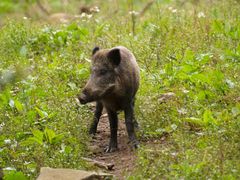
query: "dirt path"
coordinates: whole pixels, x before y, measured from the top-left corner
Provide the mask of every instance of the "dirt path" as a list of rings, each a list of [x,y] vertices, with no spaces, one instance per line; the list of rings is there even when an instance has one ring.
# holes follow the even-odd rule
[[[100,150],[96,151],[91,158],[95,160],[100,161],[106,163],[110,163],[114,164],[114,166],[113,170],[108,172],[115,175],[117,179],[124,179],[134,168],[135,164],[136,156],[134,151],[130,149],[128,142],[127,132],[126,132],[124,120],[120,119],[119,121],[118,128],[118,146],[119,150],[115,152],[111,153],[106,153],[104,152],[104,148],[108,145],[110,136],[110,130],[109,125],[108,118],[106,114],[103,114],[100,120],[97,133],[91,142],[91,146],[93,146]]]

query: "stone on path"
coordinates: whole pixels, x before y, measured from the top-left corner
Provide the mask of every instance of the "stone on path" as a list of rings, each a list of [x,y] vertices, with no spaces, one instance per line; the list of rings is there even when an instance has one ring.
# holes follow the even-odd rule
[[[57,168],[57,169],[46,167],[42,167],[40,171],[40,174],[37,180],[90,180],[95,179],[93,180],[104,179],[111,179],[113,178],[113,174],[101,173],[90,171],[79,170],[69,169]]]

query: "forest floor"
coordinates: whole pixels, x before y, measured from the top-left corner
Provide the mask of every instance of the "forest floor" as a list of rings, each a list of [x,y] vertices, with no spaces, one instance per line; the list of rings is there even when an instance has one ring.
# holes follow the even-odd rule
[[[123,119],[119,119],[118,126],[118,150],[114,152],[110,153],[108,153],[104,152],[105,147],[108,145],[110,137],[110,128],[107,114],[103,114],[100,119],[98,126],[97,134],[92,138],[90,146],[93,150],[91,158],[95,161],[110,165],[115,165],[112,169],[107,172],[111,174],[112,174],[118,179],[123,179],[131,174],[136,166],[137,152],[132,149],[128,142],[128,137],[125,124]],[[164,145],[166,142],[167,135],[166,137],[165,135],[158,139],[140,139],[140,146],[144,146],[151,147],[150,149],[158,149],[159,145]]]
[[[99,122],[98,129],[97,133],[91,142],[91,146],[97,149],[99,149],[95,152],[94,152],[92,157],[91,158],[97,161],[106,163],[107,164],[113,164],[114,166],[112,170],[107,173],[115,174],[114,175],[119,179],[123,179],[125,175],[126,176],[133,170],[135,166],[136,156],[135,152],[131,148],[129,144],[128,143],[128,138],[126,130],[124,121],[121,119],[119,119],[118,128],[118,150],[114,152],[110,153],[108,153],[104,152],[104,148],[108,145],[110,137],[110,129],[107,114],[103,114]]]

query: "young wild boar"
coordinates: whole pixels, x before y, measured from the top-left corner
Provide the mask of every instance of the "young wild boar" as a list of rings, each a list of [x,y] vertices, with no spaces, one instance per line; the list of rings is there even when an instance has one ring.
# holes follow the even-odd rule
[[[135,95],[138,89],[139,85],[139,68],[137,64],[136,60],[133,54],[126,48],[121,46],[110,49],[103,49],[101,50],[97,47],[94,48],[92,54],[92,60],[91,73],[90,77],[79,98],[80,103],[84,104],[89,102],[96,101],[96,108],[93,122],[90,128],[90,134],[95,134],[96,132],[99,119],[102,113],[103,107],[107,110],[110,125],[110,129],[111,133],[109,146],[106,148],[106,152],[112,152],[117,150],[117,136],[118,122],[117,111],[123,110],[125,115],[125,122],[130,142],[134,148],[137,148],[138,142],[135,135],[134,128],[134,103]]]

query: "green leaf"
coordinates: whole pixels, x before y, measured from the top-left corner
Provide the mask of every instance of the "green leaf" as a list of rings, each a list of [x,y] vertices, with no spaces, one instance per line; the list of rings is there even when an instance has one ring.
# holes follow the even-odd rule
[[[22,142],[21,144],[27,146],[32,144],[35,143],[42,145],[43,143],[43,132],[40,132],[42,131],[35,129],[37,130],[32,130],[32,132],[33,136],[28,138],[28,139]]]
[[[218,124],[216,120],[213,118],[212,113],[210,110],[205,110],[204,114],[203,115],[203,120],[205,124],[210,125],[217,125]]]
[[[8,173],[4,176],[4,178],[2,179],[7,180],[27,180],[26,176],[21,172],[12,171]]]
[[[188,61],[186,62],[191,62],[194,58],[194,52],[192,50],[188,49],[185,51],[184,60]]]
[[[56,136],[55,132],[52,130],[47,128],[44,130],[44,134],[46,139],[49,144],[53,144],[53,140]]]
[[[58,134],[60,135],[56,135],[53,139],[52,142],[53,144],[57,144],[61,142],[64,136],[63,134]]]
[[[15,105],[16,108],[19,113],[23,112],[24,108],[24,106],[17,100],[14,101]]]
[[[198,91],[200,92],[196,95],[197,99],[201,101],[201,100],[205,100],[206,96],[205,91]]]
[[[27,143],[31,144],[32,143],[37,143],[41,145],[44,144],[42,143],[44,142],[39,139],[35,137],[30,137],[26,140],[28,141],[24,143],[26,144]]]
[[[185,121],[198,126],[205,126],[205,123],[201,120],[203,119],[192,117],[188,117],[190,118],[186,118]]]
[[[78,89],[77,88],[77,87],[75,83],[71,82],[69,82],[68,85],[71,89],[72,90]]]
[[[45,118],[48,117],[48,113],[36,107],[35,108],[41,118]]]
[[[79,78],[84,79],[87,77],[88,77],[89,73],[89,70],[85,68],[81,68],[77,73]]]
[[[32,132],[33,136],[42,142],[43,142],[43,132],[39,130],[32,130]]]
[[[190,79],[191,79],[192,82],[200,82],[209,84],[210,82],[209,76],[208,78],[205,74],[199,73],[196,74],[193,74]]]

